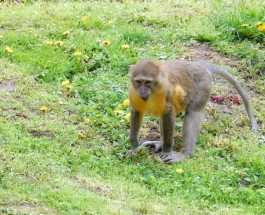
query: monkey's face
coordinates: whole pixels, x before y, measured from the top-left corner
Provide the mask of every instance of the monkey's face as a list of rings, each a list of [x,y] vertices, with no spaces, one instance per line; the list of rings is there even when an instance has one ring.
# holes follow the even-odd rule
[[[151,95],[151,91],[153,86],[153,80],[149,79],[134,79],[133,84],[135,88],[136,90],[137,88],[138,95],[142,100],[147,101],[150,95]]]
[[[163,75],[159,72],[160,70],[159,64],[153,61],[147,61],[142,61],[130,67],[130,72],[129,76],[131,81],[132,87],[137,91],[138,95],[142,100],[147,101],[153,93],[158,93],[162,88],[161,80],[163,79]]]

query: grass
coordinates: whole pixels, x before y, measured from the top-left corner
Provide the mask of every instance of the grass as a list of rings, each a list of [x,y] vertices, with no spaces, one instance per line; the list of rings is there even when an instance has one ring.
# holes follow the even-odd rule
[[[264,22],[264,1],[249,1],[238,4],[233,1],[220,2],[194,1],[114,2],[49,2],[1,3],[0,8],[0,109],[0,214],[179,214],[265,214],[265,158],[264,123],[265,119],[264,42],[264,31],[258,31],[255,26],[256,21]],[[224,105],[231,107],[231,116],[222,112],[221,105],[210,103],[207,107],[206,116],[194,156],[179,164],[165,165],[146,149],[140,148],[137,154],[131,158],[125,156],[130,144],[128,138],[129,122],[124,118],[130,109],[121,105],[127,97],[128,79],[128,66],[143,58],[162,59],[176,59],[205,58],[221,64],[234,74],[248,91],[254,113],[260,125],[258,133],[250,132],[247,116],[243,107],[229,102]],[[146,117],[140,134],[143,139],[148,138],[153,128],[157,128],[157,119],[153,117]],[[213,91],[214,95],[229,96],[233,91],[229,85],[217,80]],[[181,129],[181,119],[177,119],[175,138],[180,141]],[[249,23],[250,29],[245,37],[243,33],[243,23]],[[61,85],[64,80],[69,80],[69,86]],[[121,110],[119,114],[114,113],[117,109]],[[63,35],[65,31],[70,31],[68,35]],[[178,169],[183,169],[184,173],[179,173]],[[121,45],[130,45],[126,49]],[[46,111],[39,109],[46,106]]]

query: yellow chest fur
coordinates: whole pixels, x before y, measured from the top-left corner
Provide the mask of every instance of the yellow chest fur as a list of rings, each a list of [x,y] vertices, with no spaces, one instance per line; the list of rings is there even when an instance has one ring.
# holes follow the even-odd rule
[[[164,112],[165,106],[165,97],[164,92],[162,92],[158,94],[152,94],[148,100],[146,101],[145,101],[140,98],[139,97],[136,90],[132,88],[129,94],[130,104],[134,110],[139,111],[142,113],[146,113],[152,115],[160,115]]]
[[[154,95],[153,93],[147,101],[143,101],[138,95],[136,90],[132,88],[129,93],[130,104],[134,110],[139,111],[142,113],[146,113],[152,115],[162,115],[165,110],[166,100],[165,92],[163,91]],[[176,86],[173,92],[173,104],[176,114],[180,113],[183,109],[187,106],[183,104],[184,96],[185,98],[185,93],[182,87],[178,86]]]

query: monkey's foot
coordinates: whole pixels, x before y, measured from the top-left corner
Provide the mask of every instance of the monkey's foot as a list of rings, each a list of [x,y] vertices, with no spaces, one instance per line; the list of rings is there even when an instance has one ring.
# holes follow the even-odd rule
[[[141,146],[149,146],[154,147],[155,154],[156,153],[160,152],[162,151],[163,143],[162,141],[147,141],[143,143],[142,142]]]
[[[127,156],[131,156],[135,153],[135,149],[131,149],[129,150],[128,150],[126,154]]]
[[[167,164],[172,163],[176,163],[181,161],[187,157],[190,156],[185,154],[184,154],[180,152],[170,151],[172,152],[160,152],[159,155],[162,160]]]

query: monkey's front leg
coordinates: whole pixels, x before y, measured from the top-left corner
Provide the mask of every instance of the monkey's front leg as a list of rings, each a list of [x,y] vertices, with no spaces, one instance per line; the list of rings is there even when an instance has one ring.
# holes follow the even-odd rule
[[[127,151],[127,155],[129,155],[133,154],[136,149],[139,145],[139,143],[138,136],[142,120],[143,116],[143,114],[141,112],[133,110],[131,110],[130,130],[130,137],[131,145],[131,149]]]
[[[160,158],[166,163],[173,163],[178,162],[184,159],[184,158],[188,156],[180,152],[176,152],[172,150],[172,146],[174,142],[174,134],[175,116],[176,118],[175,112],[172,107],[168,107],[165,113],[162,117],[161,128],[163,131],[163,141],[164,143],[162,148],[162,152],[159,153]]]

